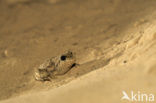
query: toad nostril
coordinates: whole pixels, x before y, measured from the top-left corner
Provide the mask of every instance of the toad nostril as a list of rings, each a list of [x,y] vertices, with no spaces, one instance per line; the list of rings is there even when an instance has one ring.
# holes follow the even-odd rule
[[[66,60],[66,56],[61,56],[61,60],[63,61]]]

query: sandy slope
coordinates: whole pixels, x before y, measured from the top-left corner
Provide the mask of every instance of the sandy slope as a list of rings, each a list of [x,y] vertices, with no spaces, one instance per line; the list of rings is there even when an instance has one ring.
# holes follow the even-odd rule
[[[104,102],[117,103],[121,103],[122,90],[129,91],[133,90],[137,92],[138,91],[149,93],[156,93],[156,76],[156,44],[156,20],[155,22],[156,14],[155,12],[156,8],[156,0],[132,0],[128,1],[122,0],[81,0],[64,0],[56,2],[37,2],[33,0],[33,2],[28,1],[24,2],[18,1],[11,2],[9,1],[0,1],[0,9],[1,13],[0,20],[0,73],[0,99],[9,99],[3,102],[8,103],[25,103],[29,102],[34,103],[50,102],[52,101],[56,103],[65,102],[70,103],[86,103]],[[77,62],[81,65],[75,68],[74,68],[66,74],[55,79],[51,82],[45,82],[43,83],[34,81],[32,76],[34,67],[39,65],[46,58],[57,55],[69,49],[73,50],[77,55]],[[9,100],[11,96],[17,96]]]

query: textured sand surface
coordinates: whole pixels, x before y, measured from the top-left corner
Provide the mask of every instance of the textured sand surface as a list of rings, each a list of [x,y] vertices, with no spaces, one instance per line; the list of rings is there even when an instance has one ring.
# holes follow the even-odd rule
[[[50,103],[52,102],[57,103],[95,103],[99,102],[104,103],[104,102],[111,103],[127,103],[127,101],[121,100],[123,90],[129,92],[133,90],[135,92],[139,91],[143,93],[152,93],[156,95],[156,0],[48,0],[44,1],[36,0],[1,0],[0,3],[0,99],[2,103]],[[36,82],[33,77],[34,68],[42,63],[47,58],[61,54],[67,50],[71,50],[76,53],[77,61],[80,65],[74,68],[64,75],[56,78],[51,82]]]

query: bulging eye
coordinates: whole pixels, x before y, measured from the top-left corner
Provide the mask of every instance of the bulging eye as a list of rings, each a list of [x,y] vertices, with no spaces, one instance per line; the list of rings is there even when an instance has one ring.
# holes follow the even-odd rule
[[[64,56],[61,56],[61,60],[63,61],[66,60],[66,56],[62,55]]]

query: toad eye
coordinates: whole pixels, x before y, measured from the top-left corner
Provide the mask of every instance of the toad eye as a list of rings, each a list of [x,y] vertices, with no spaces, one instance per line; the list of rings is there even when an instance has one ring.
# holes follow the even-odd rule
[[[64,56],[61,56],[61,60],[63,61],[66,60],[66,56],[62,55]]]

